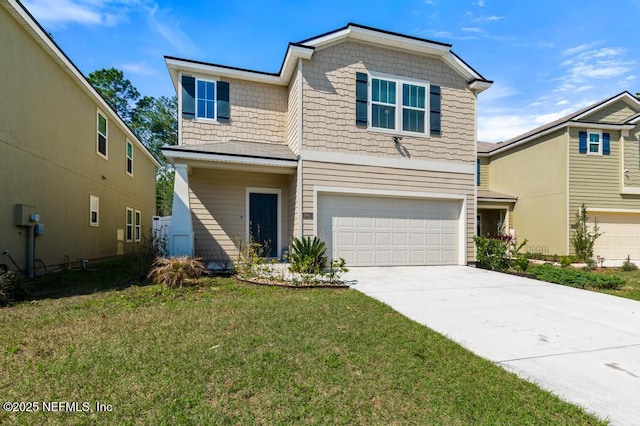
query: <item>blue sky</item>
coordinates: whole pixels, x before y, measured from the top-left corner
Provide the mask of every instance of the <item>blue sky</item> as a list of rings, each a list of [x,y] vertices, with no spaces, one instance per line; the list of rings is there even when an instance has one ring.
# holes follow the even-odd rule
[[[22,0],[27,7],[85,75],[99,68],[119,67],[143,95],[173,95],[174,91],[162,56],[167,55],[271,72],[278,71],[288,42],[301,40],[341,27],[350,22],[453,44],[453,50],[485,77],[496,83],[478,97],[478,134],[481,141],[501,141],[548,122],[568,113],[625,90],[634,94],[640,90],[640,0],[610,0],[606,2],[589,0],[392,0],[218,1],[112,0]]]

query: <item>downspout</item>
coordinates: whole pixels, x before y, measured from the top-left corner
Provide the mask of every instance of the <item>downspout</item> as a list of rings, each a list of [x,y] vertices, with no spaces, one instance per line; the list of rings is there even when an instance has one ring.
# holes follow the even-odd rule
[[[298,57],[297,72],[298,108],[297,124],[299,141],[298,146],[298,153],[302,153],[303,141],[303,84],[302,80],[303,76],[302,74],[303,68],[302,59]],[[298,238],[300,238],[304,235],[303,228],[303,161],[301,156],[299,154],[297,172],[297,195],[296,193],[298,208]]]

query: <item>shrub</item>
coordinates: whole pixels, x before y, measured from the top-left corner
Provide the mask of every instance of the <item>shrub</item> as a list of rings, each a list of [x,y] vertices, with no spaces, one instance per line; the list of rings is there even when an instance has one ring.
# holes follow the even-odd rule
[[[572,261],[572,259],[568,256],[562,256],[560,259],[560,263],[563,268],[569,267],[571,265]]]
[[[571,242],[574,248],[576,254],[582,261],[589,262],[593,257],[593,252],[594,244],[597,238],[602,235],[597,224],[597,220],[596,219],[592,230],[589,230],[588,223],[589,218],[587,214],[586,206],[583,203],[581,207],[576,213],[575,218],[575,229],[571,238]]]
[[[621,269],[622,271],[627,272],[636,271],[638,268],[635,263],[632,262],[628,260],[622,264]]]
[[[615,275],[601,274],[569,268],[559,268],[549,264],[535,265],[529,268],[529,272],[535,275],[537,279],[548,282],[579,288],[583,288],[588,287],[602,289],[617,289],[625,284],[625,280]]]
[[[290,259],[291,263],[290,270],[292,272],[307,274],[322,274],[327,265],[326,248],[326,243],[314,236],[312,240],[311,237],[294,238],[291,245],[291,249]]]
[[[479,268],[493,270],[503,270],[508,267],[507,246],[507,242],[501,239],[490,238],[485,236],[478,236],[474,238],[477,249],[477,265]]]
[[[152,279],[155,284],[161,284],[170,287],[181,287],[186,283],[202,276],[207,270],[200,258],[195,258],[187,256],[182,256],[178,257],[174,256],[173,257],[165,258],[160,257],[156,258],[148,275],[148,278]]]
[[[10,304],[14,299],[14,292],[16,285],[16,281],[15,274],[11,272],[7,272],[5,273],[0,273],[0,306],[4,306]]]

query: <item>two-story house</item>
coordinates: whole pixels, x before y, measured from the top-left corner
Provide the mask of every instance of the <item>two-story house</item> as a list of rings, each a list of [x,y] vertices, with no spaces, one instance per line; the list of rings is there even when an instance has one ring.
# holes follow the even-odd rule
[[[1,0],[0,5],[0,132],[0,263],[4,268],[25,270],[33,276],[35,261],[38,271],[68,265],[83,259],[95,259],[133,252],[150,232],[152,218],[155,212],[155,174],[158,163],[118,116],[99,95],[71,61],[19,1]]]
[[[279,73],[267,73],[171,57],[165,58],[179,101],[179,146],[163,148],[163,153],[177,168],[170,240],[170,253],[194,254],[210,261],[235,259],[239,244],[250,238],[264,245],[267,257],[280,257],[293,237],[316,235],[327,243],[330,258],[344,257],[350,265],[419,265],[464,264],[474,260],[476,148],[476,96],[492,84],[452,52],[450,45],[348,23],[346,27],[289,45]]]
[[[506,217],[507,228],[521,241],[527,238],[529,251],[564,255],[572,253],[571,237],[576,213],[584,203],[593,224],[596,219],[602,235],[595,242],[594,255],[605,259],[604,265],[620,264],[625,258],[640,261],[640,101],[628,92],[624,92],[575,112],[553,122],[499,144],[478,143],[478,228],[481,233],[494,233],[496,220]]]

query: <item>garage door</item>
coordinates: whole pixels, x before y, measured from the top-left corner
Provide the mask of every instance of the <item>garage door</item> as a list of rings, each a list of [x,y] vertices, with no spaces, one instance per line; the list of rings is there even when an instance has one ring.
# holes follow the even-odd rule
[[[596,240],[594,247],[594,256],[599,256],[603,257],[607,260],[622,260],[630,256],[632,260],[636,260],[640,259],[640,214],[628,213],[604,213],[596,212],[588,214],[592,217],[597,219],[600,230],[603,234]]]
[[[346,259],[348,265],[357,266],[419,265],[445,265],[458,263],[458,234],[461,205],[460,201],[393,198],[347,195],[322,194],[318,196],[318,236],[327,242],[329,252],[334,259],[342,257]]]

